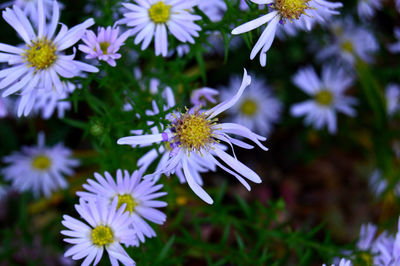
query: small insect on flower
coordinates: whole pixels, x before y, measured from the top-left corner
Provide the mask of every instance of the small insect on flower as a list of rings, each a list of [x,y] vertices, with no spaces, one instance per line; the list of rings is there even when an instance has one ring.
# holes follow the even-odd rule
[[[200,20],[200,16],[192,14],[193,9],[197,4],[198,0],[161,0],[157,1],[153,0],[135,0],[135,4],[125,3],[122,5],[130,11],[124,14],[125,18],[120,20],[119,23],[123,23],[132,28],[132,34],[137,34],[133,43],[137,44],[141,43],[141,49],[144,50],[149,46],[154,36],[155,55],[168,56],[168,42],[167,29],[175,38],[184,43],[195,43],[193,37],[199,37],[198,31],[202,28],[193,22]]]
[[[342,3],[333,3],[323,0],[249,0],[257,4],[267,4],[268,10],[272,9],[273,11],[267,13],[267,14],[246,23],[232,30],[232,34],[241,34],[252,30],[268,23],[266,27],[252,50],[250,55],[250,59],[254,59],[256,55],[260,52],[260,64],[265,67],[267,59],[266,54],[273,42],[277,28],[279,23],[283,25],[288,22],[295,23],[298,21],[300,27],[310,30],[313,24],[318,21],[324,21],[330,18],[331,14],[339,14],[334,9],[341,7]]]
[[[38,138],[38,146],[34,147],[23,147],[21,152],[15,152],[12,154],[3,158],[3,162],[8,164],[10,164],[1,170],[6,180],[11,181],[14,188],[22,192],[24,191],[31,190],[36,197],[42,194],[47,197],[51,196],[52,192],[60,188],[66,188],[68,184],[63,176],[71,176],[73,172],[72,168],[79,166],[79,161],[71,158],[72,156],[72,152],[59,143],[52,147],[45,147],[45,137],[43,133],[39,133]]]
[[[352,85],[354,80],[353,77],[346,73],[344,69],[333,65],[324,65],[322,72],[322,80],[318,77],[315,71],[312,67],[301,68],[294,77],[293,82],[302,90],[309,95],[313,97],[313,99],[293,105],[290,110],[292,115],[296,117],[305,115],[305,124],[311,124],[317,129],[321,129],[325,124],[328,128],[329,132],[333,134],[337,131],[336,112],[338,111],[350,116],[355,116],[355,110],[351,107],[358,102],[355,98],[344,95],[345,90]]]
[[[86,59],[96,59],[106,61],[110,65],[114,67],[116,66],[115,60],[120,58],[121,54],[117,53],[120,48],[124,43],[125,40],[131,35],[131,31],[127,31],[122,34],[118,37],[120,31],[119,27],[112,27],[108,26],[107,28],[101,27],[98,28],[98,36],[91,30],[87,30],[85,36],[83,36],[82,40],[86,45],[79,45],[79,50],[87,54]]]
[[[84,184],[83,187],[87,192],[77,192],[77,195],[84,201],[94,200],[99,197],[104,199],[108,202],[112,202],[113,198],[118,198],[118,209],[122,204],[126,204],[125,211],[128,215],[131,226],[136,230],[137,235],[141,242],[145,242],[145,237],[155,237],[156,233],[148,224],[145,219],[160,225],[164,223],[166,219],[166,215],[155,208],[167,206],[167,203],[155,199],[166,195],[168,193],[159,191],[164,186],[160,184],[156,185],[155,182],[148,179],[143,180],[141,171],[135,171],[131,174],[127,171],[117,170],[116,177],[117,182],[115,182],[112,176],[107,172],[104,173],[104,177],[97,173],[94,174],[96,181],[91,179],[86,180],[88,184]]]
[[[72,46],[81,39],[87,28],[94,24],[93,19],[89,19],[82,23],[68,30],[66,26],[62,24],[60,32],[55,35],[59,22],[60,11],[57,1],[53,1],[52,14],[50,22],[46,23],[45,11],[43,3],[43,0],[37,0],[37,7],[38,21],[32,25],[37,25],[35,32],[34,28],[18,6],[14,6],[3,11],[3,18],[14,28],[25,43],[23,46],[11,46],[6,44],[0,43],[0,62],[7,62],[9,67],[0,71],[0,89],[5,89],[2,95],[4,97],[16,93],[21,90],[23,95],[30,95],[33,91],[39,87],[49,91],[54,89],[61,94],[64,88],[60,78],[71,78],[80,75],[82,71],[91,72],[98,72],[97,68],[88,64],[73,59],[75,55],[65,55],[63,51]],[[18,109],[18,116],[29,114],[26,110],[31,110],[27,106],[32,103],[29,96],[27,96],[20,103]]]
[[[85,258],[81,265],[98,264],[102,256],[105,249],[109,255],[109,258],[112,265],[118,265],[118,260],[125,265],[135,265],[135,263],[126,252],[121,244],[138,246],[137,238],[134,229],[130,227],[129,213],[125,212],[126,204],[124,204],[118,209],[118,199],[116,196],[110,203],[102,198],[90,199],[86,202],[81,200],[79,205],[75,205],[75,209],[86,223],[80,221],[64,214],[62,224],[69,230],[62,230],[60,233],[68,237],[63,240],[73,246],[66,251],[64,257],[72,257],[73,260],[79,260]]]
[[[227,110],[228,115],[227,119],[231,119],[236,123],[240,124],[250,129],[261,133],[262,134],[267,135],[271,133],[274,124],[279,120],[282,108],[282,103],[272,95],[272,89],[265,84],[265,81],[259,78],[253,78],[252,82],[238,102],[238,103],[231,108]],[[230,80],[228,87],[223,87],[221,91],[221,99],[226,100],[233,96],[237,87],[241,81],[239,76],[233,76]]]
[[[217,115],[232,107],[240,98],[246,87],[252,82],[245,69],[244,72],[242,83],[237,93],[230,99],[221,103],[210,109],[205,111],[197,109],[188,109],[185,113],[173,114],[170,124],[168,129],[161,133],[148,135],[124,137],[118,140],[117,144],[136,145],[142,145],[163,142],[167,142],[170,147],[170,155],[163,164],[160,170],[155,173],[173,173],[178,166],[182,166],[183,172],[186,180],[191,189],[202,199],[209,204],[213,203],[212,199],[198,183],[194,177],[193,169],[190,168],[189,159],[192,155],[197,154],[208,160],[234,176],[250,191],[250,185],[245,181],[244,177],[256,183],[261,183],[261,178],[252,170],[232,156],[225,152],[219,143],[221,141],[225,142],[232,146],[235,145],[251,150],[253,146],[233,137],[228,134],[234,134],[251,140],[264,150],[268,150],[260,141],[266,140],[265,137],[255,134],[247,128],[241,125],[233,123],[217,123]],[[228,166],[226,166],[216,159],[218,158]]]

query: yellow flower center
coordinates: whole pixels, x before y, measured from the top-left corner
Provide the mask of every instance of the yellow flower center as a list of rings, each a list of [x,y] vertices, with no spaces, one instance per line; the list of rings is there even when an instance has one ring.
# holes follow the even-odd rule
[[[359,265],[372,266],[373,264],[373,258],[371,254],[367,252],[361,252],[360,257],[362,263]],[[355,265],[357,265],[356,263]]]
[[[189,151],[194,150],[199,151],[203,148],[208,148],[211,144],[216,142],[213,138],[213,132],[212,127],[214,120],[208,120],[204,114],[199,114],[197,109],[193,114],[189,114],[188,111],[184,114],[181,114],[181,116],[173,125],[173,132],[175,132],[175,139],[172,140]]]
[[[299,19],[299,17],[303,14],[305,14],[305,10],[310,8],[309,4],[310,0],[276,0],[276,2],[274,6],[273,7],[281,14],[283,18],[288,20],[291,21],[295,19]]]
[[[351,41],[345,41],[342,45],[342,49],[345,51],[352,53],[354,52],[354,47]]]
[[[43,171],[49,169],[51,165],[51,159],[45,155],[39,155],[35,157],[34,158],[32,162],[32,167],[39,170]]]
[[[101,51],[104,53],[102,54],[106,54],[109,52],[107,51],[110,45],[110,43],[108,42],[102,42],[99,44]]]
[[[333,95],[330,91],[326,90],[320,90],[315,96],[315,101],[321,105],[329,106],[328,105],[332,104],[333,100]]]
[[[117,208],[120,208],[125,202],[126,206],[125,211],[126,213],[127,211],[131,213],[133,212],[136,206],[138,206],[138,203],[134,200],[132,196],[128,194],[124,194],[122,195],[118,195],[118,201]]]
[[[161,1],[157,3],[153,5],[152,5],[148,12],[151,19],[152,20],[156,23],[165,23],[169,20],[170,14],[170,10],[171,6],[169,5],[165,5],[164,2]]]
[[[258,108],[257,104],[254,100],[250,99],[245,99],[247,100],[244,100],[240,108],[240,111],[245,115],[249,116],[253,116],[256,112]]]
[[[25,49],[25,53],[21,54],[25,57],[25,59],[30,65],[30,66],[34,67],[38,70],[46,69],[52,65],[55,61],[57,56],[56,55],[56,47],[51,41],[44,37],[44,38],[40,39],[36,41],[32,41],[32,44],[28,45],[28,49]]]
[[[108,245],[114,242],[114,237],[113,232],[111,228],[107,226],[99,225],[94,228],[91,233],[92,241],[94,245],[101,246]]]

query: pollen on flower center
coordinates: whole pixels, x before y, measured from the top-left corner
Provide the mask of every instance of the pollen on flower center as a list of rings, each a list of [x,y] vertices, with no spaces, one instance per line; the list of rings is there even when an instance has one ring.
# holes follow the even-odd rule
[[[93,244],[96,245],[101,246],[108,245],[114,242],[114,236],[113,232],[111,228],[107,226],[100,225],[98,226],[97,226],[92,230],[91,235]]]
[[[171,6],[169,5],[165,5],[164,2],[161,1],[157,3],[152,5],[148,12],[149,12],[150,19],[154,21],[156,23],[165,23],[169,20],[170,14],[170,10]]]
[[[173,124],[173,132],[175,132],[175,143],[177,143],[181,146],[189,150],[194,150],[199,151],[203,148],[207,148],[211,144],[215,142],[213,138],[213,131],[212,127],[213,123],[213,120],[208,120],[204,114],[199,114],[198,109],[191,115],[188,111],[179,118]]]
[[[39,170],[47,170],[51,165],[51,159],[45,155],[39,155],[35,157],[34,158],[32,162],[32,167]]]
[[[56,59],[56,47],[51,41],[46,38],[43,38],[36,41],[32,41],[32,44],[28,45],[28,49],[26,49],[24,55],[25,59],[30,65],[30,66],[34,67],[38,70],[46,69],[54,63]]]
[[[100,48],[103,53],[103,54],[107,54],[108,53],[108,49],[110,45],[110,43],[108,42],[100,42],[99,47],[100,45]]]
[[[118,201],[117,208],[119,208],[125,203],[126,205],[125,212],[127,211],[131,213],[133,212],[136,206],[138,206],[138,204],[133,198],[130,194],[125,194],[121,195],[118,195]]]
[[[272,6],[276,9],[277,9],[284,19],[290,20],[299,19],[299,17],[303,14],[305,14],[305,9],[310,9],[309,4],[309,0],[276,0],[276,4]]]
[[[254,100],[250,99],[245,99],[247,100],[244,100],[240,108],[241,113],[248,116],[253,116],[256,112],[258,108],[257,104]]]
[[[331,92],[327,90],[320,90],[315,96],[315,101],[321,105],[325,105],[326,106],[332,104],[333,100],[333,96]]]

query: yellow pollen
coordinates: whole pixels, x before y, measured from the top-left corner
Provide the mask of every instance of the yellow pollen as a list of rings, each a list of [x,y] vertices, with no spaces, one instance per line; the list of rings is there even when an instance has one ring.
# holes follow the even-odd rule
[[[122,195],[118,195],[118,201],[117,208],[120,208],[125,202],[126,206],[125,211],[126,213],[127,211],[131,213],[133,212],[136,206],[138,206],[138,203],[134,200],[132,196],[128,194],[124,194]]]
[[[354,52],[354,47],[351,41],[345,41],[342,45],[342,49],[345,51],[352,53]]]
[[[32,167],[38,170],[44,171],[45,170],[49,169],[51,165],[51,159],[48,157],[44,155],[39,155],[35,157],[34,158],[32,162]]]
[[[330,91],[326,90],[321,90],[315,95],[315,99],[318,104],[323,105],[327,106],[332,104],[333,100],[333,95]]]
[[[99,44],[101,51],[104,53],[102,54],[106,54],[108,53],[107,49],[109,48],[110,44],[109,42],[102,42]]]
[[[240,108],[240,110],[243,114],[248,116],[252,116],[256,113],[258,108],[257,104],[254,100],[250,99],[245,99],[247,100],[244,100]]]
[[[310,8],[309,4],[310,0],[276,0],[276,2],[274,6],[273,7],[281,14],[284,19],[291,21],[295,19],[299,19],[299,18],[302,14],[306,14],[304,10],[310,9]]]
[[[175,132],[176,137],[175,142],[179,143],[179,145],[185,148],[190,151],[193,150],[199,151],[203,148],[208,148],[211,144],[216,142],[213,138],[213,132],[212,127],[214,120],[208,120],[204,114],[199,114],[197,109],[193,114],[189,114],[188,111],[184,114],[173,124]]]
[[[46,69],[54,63],[56,59],[56,47],[51,41],[44,37],[44,38],[40,39],[36,41],[32,41],[32,44],[28,45],[28,49],[25,49],[25,53],[21,54],[25,57],[25,60],[29,63],[31,67],[35,67],[37,70],[41,70]]]
[[[161,1],[157,3],[152,5],[148,12],[151,19],[152,20],[156,23],[165,23],[169,20],[170,14],[170,10],[171,6],[169,5],[165,5],[164,2]]]
[[[94,245],[101,246],[108,245],[114,242],[114,237],[113,232],[111,228],[107,226],[99,225],[101,226],[96,226],[92,231],[91,233],[92,241]]]

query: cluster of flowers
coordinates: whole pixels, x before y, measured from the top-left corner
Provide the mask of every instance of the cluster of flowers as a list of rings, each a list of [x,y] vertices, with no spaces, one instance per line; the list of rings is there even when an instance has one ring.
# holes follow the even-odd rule
[[[132,131],[132,135],[118,139],[117,144],[143,147],[158,143],[158,148],[149,150],[137,163],[139,169],[131,174],[127,171],[117,170],[116,180],[106,171],[104,177],[96,173],[95,178],[83,186],[86,192],[78,192],[79,204],[75,208],[87,224],[65,215],[63,225],[69,229],[61,232],[68,237],[65,241],[74,245],[64,254],[76,260],[84,258],[83,265],[99,263],[105,247],[114,266],[119,261],[127,265],[135,264],[121,245],[136,246],[145,241],[145,237],[155,237],[155,232],[145,220],[160,224],[165,222],[167,216],[155,208],[165,207],[167,203],[155,199],[167,194],[159,191],[163,186],[155,184],[162,174],[168,175],[175,174],[193,190],[205,202],[212,204],[213,200],[203,188],[201,173],[216,170],[217,166],[234,176],[250,191],[250,187],[246,179],[259,184],[262,180],[259,175],[238,160],[232,146],[250,149],[255,147],[242,140],[247,138],[263,150],[268,150],[262,143],[266,138],[253,132],[257,130],[266,135],[270,132],[272,123],[277,123],[282,108],[281,103],[265,90],[264,81],[255,79],[246,96],[242,97],[246,88],[251,85],[251,78],[245,69],[242,79],[234,77],[229,87],[221,94],[222,102],[207,110],[202,108],[206,103],[202,97],[215,104],[214,97],[218,92],[210,88],[204,88],[194,91],[192,97],[193,107],[183,113],[173,112],[164,117],[171,123],[165,128],[148,121],[152,134],[146,134],[140,129]],[[185,45],[176,47],[177,53],[181,56],[191,48],[186,43],[193,44],[201,29],[196,22],[202,18],[194,13],[194,7],[198,7],[213,21],[221,20],[226,7],[224,1],[168,0],[137,0],[132,3],[122,3],[125,10],[122,18],[112,27],[99,27],[97,34],[87,28],[94,26],[94,19],[89,19],[69,30],[63,23],[58,33],[60,7],[56,0],[29,1],[23,6],[20,1],[3,11],[3,17],[17,32],[25,44],[16,46],[0,43],[0,62],[7,63],[9,67],[0,70],[0,89],[4,90],[2,96],[18,95],[17,116],[28,115],[32,112],[42,112],[43,118],[49,118],[57,107],[60,118],[70,106],[68,102],[61,101],[79,86],[72,82],[75,78],[100,71],[97,67],[75,59],[76,47],[70,55],[64,51],[83,41],[77,48],[85,54],[87,59],[99,59],[114,67],[121,56],[118,51],[128,38],[135,36],[133,42],[144,50],[154,41],[155,54],[165,57],[170,56],[169,34]],[[305,116],[305,122],[319,129],[326,126],[331,134],[337,131],[336,111],[354,117],[357,100],[344,94],[354,81],[354,75],[344,67],[331,63],[324,65],[320,79],[312,66],[299,69],[292,82],[313,99],[293,105],[290,112],[295,116]],[[251,60],[260,53],[260,65],[265,66],[267,62],[267,53],[276,37],[292,36],[301,30],[310,30],[315,23],[323,24],[331,18],[343,4],[319,0],[249,0],[255,4],[266,5],[267,13],[232,30],[233,35],[244,33],[268,24],[250,53]],[[40,134],[38,147],[24,148],[21,152],[5,157],[4,162],[10,164],[2,173],[19,191],[31,190],[37,195],[49,196],[53,190],[68,186],[63,175],[72,175],[72,167],[78,166],[78,161],[71,158],[71,151],[59,144],[52,148],[44,147],[44,137]],[[331,28],[334,38],[330,46],[320,50],[316,58],[323,60],[338,56],[351,68],[361,61],[373,62],[372,54],[379,48],[376,41],[369,30],[356,26],[350,19],[333,21]],[[396,112],[400,89],[394,85],[387,88],[388,102],[388,112]],[[360,4],[359,10],[361,18],[370,19],[378,5],[371,4],[366,7]],[[167,110],[176,106],[172,91],[168,86],[164,92],[167,104],[163,109]],[[236,123],[219,123],[216,116],[226,111],[230,112]],[[149,167],[159,157],[158,164],[154,173],[143,176]],[[160,114],[157,104],[153,104],[153,109],[145,112],[150,115]],[[399,44],[393,44],[388,47],[392,52],[399,52]],[[239,8],[246,9],[247,3],[241,0]],[[121,34],[121,25],[130,28]],[[233,156],[225,151],[232,149]]]
[[[362,225],[360,231],[359,239],[356,245],[357,251],[361,253],[361,260],[362,265],[383,265],[387,266],[394,265],[400,265],[400,252],[399,248],[400,242],[400,218],[399,220],[397,232],[394,236],[386,231],[384,231],[378,234],[378,227],[372,224]],[[336,265],[341,266],[352,266],[353,264],[351,260],[342,258]],[[352,257],[352,254],[349,254],[349,252],[344,252],[347,257]]]

